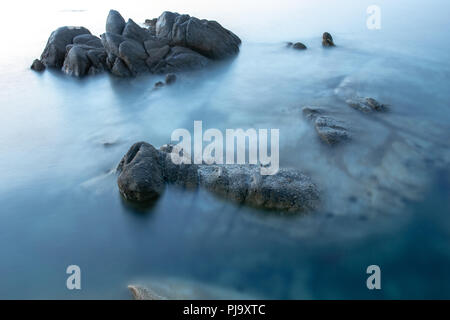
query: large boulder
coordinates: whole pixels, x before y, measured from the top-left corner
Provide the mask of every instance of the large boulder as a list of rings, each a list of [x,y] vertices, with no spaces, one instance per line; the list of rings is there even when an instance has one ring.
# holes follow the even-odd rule
[[[174,45],[183,46],[187,47],[203,55],[212,59],[221,59],[229,57],[238,53],[241,40],[232,32],[224,28],[217,21],[202,20],[185,15],[165,11],[158,19],[156,25],[156,35],[161,38],[166,38]]]
[[[280,169],[275,175],[261,175],[259,165],[218,165],[174,164],[171,159],[171,152],[177,152],[170,148],[165,147],[158,150],[148,143],[140,142],[133,145],[121,161],[117,169],[119,173],[118,184],[120,192],[126,199],[139,202],[157,198],[163,192],[165,183],[170,183],[189,188],[201,187],[217,195],[238,203],[260,208],[294,212],[300,212],[312,210],[317,206],[319,195],[317,188],[307,176],[294,169]]]
[[[80,35],[91,34],[89,30],[83,27],[74,27],[64,26],[66,27],[61,27],[51,33],[46,46],[41,56],[41,62],[47,67],[60,68],[63,66],[64,60],[66,53],[66,46],[73,43],[74,38]]]

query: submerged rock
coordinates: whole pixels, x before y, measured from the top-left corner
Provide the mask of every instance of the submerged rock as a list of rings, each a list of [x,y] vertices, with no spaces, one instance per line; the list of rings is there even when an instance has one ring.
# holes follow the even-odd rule
[[[39,59],[35,59],[30,67],[33,70],[40,72],[44,71],[46,67],[45,66]]]
[[[124,77],[134,76],[146,73],[158,73],[177,72],[188,69],[204,68],[212,60],[225,59],[238,53],[241,40],[234,34],[215,21],[201,20],[197,18],[170,12],[164,12],[158,19],[148,20],[148,28],[141,27],[131,19],[126,22],[119,12],[111,9],[106,22],[106,32],[101,35],[101,39],[91,34],[85,27],[61,27],[52,33],[41,57],[41,62],[48,67],[62,68],[63,72],[67,74],[80,77],[89,74],[96,74],[106,70],[117,76]]]
[[[300,50],[305,50],[307,49],[306,45],[302,44],[304,43],[298,42],[294,44],[291,46],[295,49]]]
[[[172,73],[170,73],[166,75],[165,79],[165,83],[168,85],[172,84],[176,82],[176,75]]]
[[[365,98],[357,97],[350,99],[346,100],[346,103],[351,107],[355,109],[366,113],[377,112],[383,112],[387,111],[387,106],[384,104],[382,104],[376,100],[372,98]]]
[[[171,277],[160,277],[152,279],[147,279],[144,284],[136,285],[129,285],[128,287],[134,300],[192,300],[233,299],[248,300],[258,298],[257,296],[236,291],[232,289],[190,280]]]
[[[333,41],[333,39],[330,33],[326,32],[322,34],[324,35],[323,36],[322,45],[325,47],[334,47],[335,45]]]
[[[297,170],[291,169],[280,169],[275,175],[261,175],[259,165],[205,165],[185,164],[177,165],[172,162],[170,153],[174,152],[171,147],[166,147],[156,150],[151,144],[140,142],[133,145],[121,161],[117,169],[120,173],[118,179],[119,190],[126,199],[140,202],[157,198],[163,192],[165,183],[171,183],[190,188],[202,187],[215,194],[239,203],[261,208],[295,212],[299,212],[313,210],[317,205],[319,198],[319,193],[317,188],[308,177]]]
[[[314,123],[315,130],[322,141],[330,145],[335,145],[350,139],[349,130],[345,122],[336,119],[326,114],[322,109],[318,108],[305,107],[303,110],[303,114],[306,118]]]

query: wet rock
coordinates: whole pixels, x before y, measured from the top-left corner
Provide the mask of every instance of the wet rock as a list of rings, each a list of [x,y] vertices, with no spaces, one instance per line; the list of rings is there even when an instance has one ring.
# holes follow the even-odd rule
[[[122,195],[128,200],[141,201],[157,198],[164,189],[164,183],[172,183],[191,188],[202,187],[217,195],[231,200],[237,203],[261,208],[293,212],[300,212],[312,210],[317,206],[319,199],[319,193],[317,188],[307,176],[296,170],[290,169],[280,169],[275,175],[261,175],[259,165],[206,165],[184,164],[179,165],[172,162],[170,152],[175,152],[171,148],[165,147],[157,150],[148,143],[141,142],[133,145],[121,161],[117,169],[120,174],[118,180],[119,189]]]
[[[124,62],[133,75],[143,74],[149,71],[146,61],[148,57],[147,53],[141,43],[136,41],[130,40],[126,40],[121,43],[119,47],[119,56]]]
[[[176,83],[176,75],[172,73],[170,73],[166,75],[165,79],[165,83],[168,85],[173,84],[175,81]]]
[[[45,66],[39,59],[35,59],[30,67],[31,69],[36,71],[41,72],[45,70]]]
[[[171,48],[167,45],[164,46],[159,48],[148,49],[147,52],[149,57],[147,58],[146,62],[148,67],[151,68],[155,67],[158,63],[159,62],[164,59],[169,52]]]
[[[111,73],[119,77],[128,77],[132,76],[132,74],[125,64],[120,58],[116,58],[116,59],[111,70]]]
[[[151,33],[146,29],[141,27],[135,23],[132,19],[129,19],[125,26],[124,30],[123,31],[122,36],[126,38],[135,40],[141,43],[152,38],[153,37]]]
[[[307,49],[306,45],[302,44],[304,43],[298,42],[294,44],[291,46],[295,49],[300,50],[305,50]]]
[[[291,47],[293,46],[293,42],[286,42],[286,47],[290,48]]]
[[[314,123],[315,130],[322,141],[330,145],[335,145],[350,139],[349,130],[346,123],[342,121],[336,119],[326,114],[325,110],[318,108],[307,107],[303,108],[303,114],[306,118]]]
[[[60,68],[63,66],[64,60],[66,53],[66,46],[72,44],[75,37],[81,35],[86,34],[90,34],[90,31],[83,27],[72,27],[64,26],[66,27],[61,27],[51,33],[45,48],[41,56],[41,62],[47,67],[56,68]]]
[[[323,36],[322,45],[325,47],[334,47],[335,45],[333,41],[333,39],[330,33],[326,32],[322,34],[324,35]]]
[[[358,97],[346,100],[346,103],[351,107],[357,110],[361,111],[365,113],[378,112],[383,112],[387,111],[387,106],[383,104],[372,98],[365,98]]]
[[[124,19],[118,11],[114,10],[110,10],[106,22],[106,27],[105,29],[107,33],[109,33],[121,35],[125,27],[125,21]]]
[[[81,35],[74,37],[73,42],[74,45],[85,45],[91,47],[102,48],[103,50],[103,45],[100,38],[90,34],[85,34]]]

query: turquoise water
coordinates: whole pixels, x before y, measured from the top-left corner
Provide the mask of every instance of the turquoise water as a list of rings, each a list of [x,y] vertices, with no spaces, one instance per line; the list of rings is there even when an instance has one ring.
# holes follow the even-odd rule
[[[379,1],[382,14],[382,28],[377,31],[366,29],[366,10],[371,1],[287,1],[230,4],[193,1],[110,3],[93,5],[86,1],[76,6],[62,2],[34,5],[17,3],[1,13],[4,28],[14,22],[14,31],[4,36],[9,48],[0,54],[0,204],[0,298],[130,298],[126,286],[131,283],[146,283],[146,279],[175,277],[224,288],[262,298],[302,299],[307,298],[450,298],[449,146],[450,112],[448,44],[445,40],[449,5],[444,1],[395,1]],[[193,120],[202,120],[204,128],[280,128],[280,166],[298,168],[310,175],[322,191],[322,208],[307,217],[286,216],[237,206],[202,191],[190,192],[170,187],[152,208],[140,209],[123,201],[118,192],[114,168],[133,142],[144,140],[158,146],[170,142],[170,135],[175,128],[193,129]],[[41,52],[51,31],[61,25],[84,25],[96,34],[103,32],[106,15],[111,7],[138,22],[158,15],[166,9],[217,20],[243,38],[240,55],[231,62],[202,71],[180,74],[176,85],[153,92],[153,84],[162,78],[153,75],[125,81],[104,75],[78,80],[50,71],[36,75],[28,66]],[[303,119],[300,108],[305,105],[324,106],[346,118],[356,132],[350,144],[333,150],[320,144],[310,124]],[[373,117],[364,116],[347,107],[340,98],[349,88],[391,105],[389,113]],[[373,263],[382,267],[382,291],[366,290],[366,268]],[[78,264],[82,271],[82,291],[66,290],[67,265]],[[338,46],[332,50],[322,50],[320,42],[323,31],[331,32]],[[309,48],[305,53],[286,49],[284,41],[303,41]]]

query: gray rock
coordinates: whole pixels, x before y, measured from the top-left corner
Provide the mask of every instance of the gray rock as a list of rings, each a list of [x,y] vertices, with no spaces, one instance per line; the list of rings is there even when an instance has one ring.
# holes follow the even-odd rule
[[[185,46],[199,53],[212,59],[221,59],[229,57],[238,53],[241,40],[234,34],[230,31],[224,28],[216,21],[200,20],[194,17],[165,11],[158,19],[156,26],[156,33],[157,37],[169,39],[172,45],[181,46]]]
[[[320,108],[305,107],[303,110],[303,114],[306,118],[314,123],[315,130],[322,141],[330,145],[335,145],[350,139],[349,130],[345,122],[335,119],[327,114],[324,110]]]
[[[304,43],[298,42],[294,44],[291,46],[295,49],[300,50],[305,50],[307,49],[306,45],[302,44]]]
[[[290,169],[281,169],[275,175],[265,176],[260,174],[260,167],[256,165],[203,165],[187,164],[177,165],[173,163],[167,147],[157,150],[148,143],[142,142],[133,145],[121,161],[117,169],[120,173],[118,183],[121,194],[127,199],[137,201],[144,201],[158,197],[164,191],[164,183],[172,183],[191,188],[202,187],[217,195],[231,200],[237,203],[261,208],[295,212],[299,212],[313,210],[317,206],[319,199],[319,193],[316,187],[307,176],[296,170]]]
[[[85,34],[81,35],[74,37],[73,42],[73,44],[90,46],[91,47],[102,48],[103,50],[103,45],[100,38],[90,34]]]
[[[109,33],[121,35],[125,27],[125,21],[124,19],[118,11],[114,10],[110,10],[106,22],[106,27],[105,29],[107,33]]]
[[[155,89],[160,88],[165,86],[164,82],[160,81],[159,81],[155,83],[154,86]]]
[[[153,37],[145,41],[144,42],[144,46],[145,48],[149,54],[150,56],[150,50],[161,48],[166,46],[169,44],[169,40],[163,38],[159,38]]]
[[[322,45],[325,47],[334,47],[335,45],[333,41],[333,39],[330,33],[326,32],[324,33],[323,34]]]
[[[170,46],[166,45],[160,48],[156,48],[147,50],[147,52],[149,56],[146,62],[149,67],[152,68],[168,54],[170,50]]]
[[[119,49],[119,56],[124,62],[133,75],[136,75],[148,72],[150,72],[146,63],[148,56],[142,44],[138,42],[130,40],[126,40],[120,44]]]
[[[85,34],[90,34],[90,31],[83,27],[67,27],[61,27],[51,33],[45,48],[41,56],[41,62],[47,67],[56,68],[60,68],[63,66],[64,60],[66,53],[66,46],[73,43],[73,39],[77,36]]]
[[[357,97],[350,99],[346,100],[346,103],[351,107],[355,109],[366,113],[377,112],[382,112],[387,111],[387,106],[383,104],[372,98],[365,98]]]
[[[165,188],[165,184],[161,153],[148,143],[140,142],[133,145],[127,153],[122,159],[118,166],[117,171],[121,173],[118,178],[118,183],[119,189],[124,198],[128,200],[143,202],[157,198],[162,194]]]
[[[111,69],[111,73],[119,77],[129,77],[133,75],[132,73],[125,64],[120,58],[116,58],[114,63]]]
[[[335,145],[339,143],[343,142],[349,139],[350,137],[348,130],[344,122],[335,119],[328,116],[320,116],[315,119],[314,125],[317,133],[322,140],[323,141],[330,145]]]
[[[176,75],[172,73],[170,73],[166,75],[165,79],[165,83],[168,85],[173,84],[175,81],[176,83]]]
[[[131,19],[129,19],[125,26],[123,31],[122,36],[126,38],[135,40],[142,43],[147,40],[151,39],[153,37],[150,32],[146,29],[141,27],[137,24]]]
[[[120,44],[126,40],[123,36],[112,33],[107,32],[101,35],[101,37],[102,43],[106,51],[109,55],[113,55],[115,57],[119,56],[119,48]]]
[[[78,46],[73,46],[69,51],[63,65],[62,70],[65,74],[78,77],[81,77],[87,74],[89,69],[91,65],[90,61],[87,55],[87,51],[82,48]]]
[[[155,68],[155,72],[158,73],[177,72],[182,70],[191,69],[199,69],[204,67],[210,62],[209,59],[198,53],[194,51],[184,47],[174,46],[171,50],[165,59],[165,63],[164,67],[160,68]]]
[[[44,71],[46,67],[45,66],[39,59],[35,59],[30,67],[33,70],[40,72]]]

